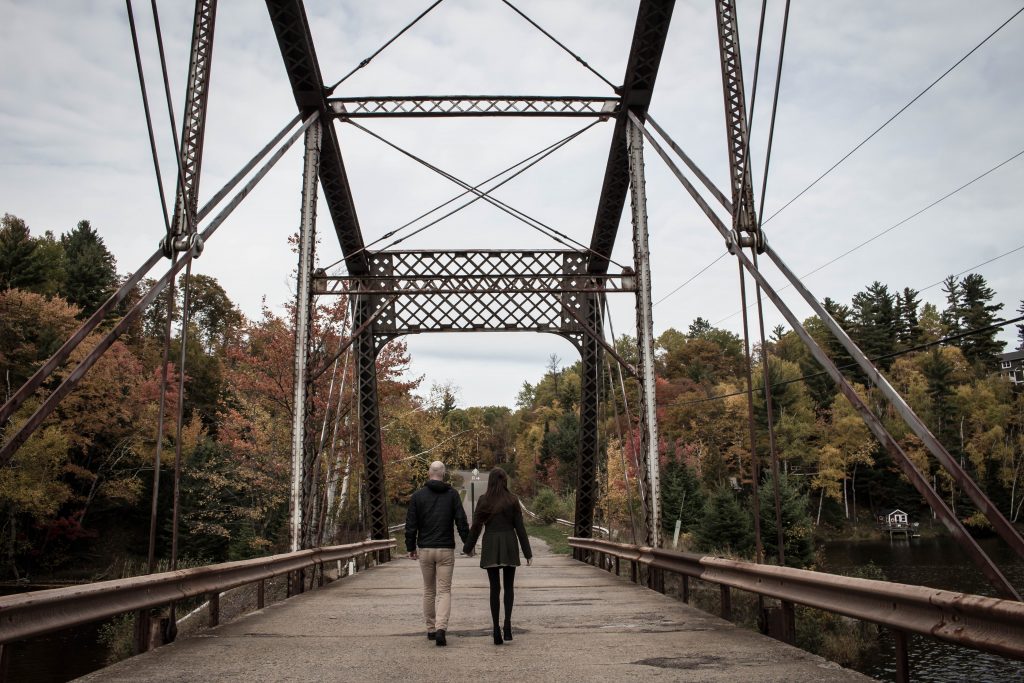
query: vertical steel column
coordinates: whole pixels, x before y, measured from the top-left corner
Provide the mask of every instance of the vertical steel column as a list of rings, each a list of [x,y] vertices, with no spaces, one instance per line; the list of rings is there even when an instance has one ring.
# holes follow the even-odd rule
[[[589,335],[583,335],[581,343],[582,374],[580,412],[580,425],[574,534],[578,537],[591,538],[594,519],[594,512],[599,492],[597,478],[600,450],[598,434],[600,377],[603,360],[603,350],[599,343]],[[586,308],[584,315],[590,328],[597,331],[603,330],[600,299],[596,295],[590,294],[583,297],[582,301]],[[573,556],[580,560],[584,553],[576,548]]]
[[[322,122],[318,120],[308,127],[305,134],[305,155],[303,177],[296,304],[292,442],[292,473],[290,530],[291,550],[297,552],[302,542],[302,487],[304,468],[305,425],[308,412],[307,400],[308,382],[307,368],[313,300],[311,286],[315,238],[315,219],[320,149],[322,134]]]
[[[647,513],[647,543],[653,547],[658,547],[661,534],[659,458],[655,387],[653,323],[646,201],[642,133],[631,121],[628,126],[629,165],[633,232],[634,265],[638,278],[636,306],[637,311],[638,345],[642,380],[643,408],[641,415],[641,454],[646,459],[648,500]]]
[[[176,238],[191,230],[195,232],[199,179],[201,167],[212,58],[213,42],[217,0],[196,0],[187,85],[185,108],[182,122],[181,143],[181,166],[177,189],[172,228]]]
[[[382,539],[389,538],[387,504],[384,477],[383,452],[378,403],[376,358],[378,350],[374,330],[375,325],[371,324],[358,335],[354,344],[358,394],[359,415],[364,453],[364,476],[368,515],[368,525],[371,538]],[[358,328],[370,319],[381,300],[378,296],[358,294],[354,298],[354,327]]]
[[[715,0],[719,46],[723,83],[723,90],[729,151],[731,192],[733,205],[734,227],[747,232],[754,231],[757,227],[752,185],[749,170],[749,151],[746,106],[735,0]]]

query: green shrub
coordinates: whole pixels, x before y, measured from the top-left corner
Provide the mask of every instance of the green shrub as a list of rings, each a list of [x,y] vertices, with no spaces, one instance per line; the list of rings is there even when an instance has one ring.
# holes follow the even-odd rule
[[[531,510],[546,524],[553,524],[557,518],[564,517],[564,502],[552,489],[545,487],[540,489],[531,502]]]

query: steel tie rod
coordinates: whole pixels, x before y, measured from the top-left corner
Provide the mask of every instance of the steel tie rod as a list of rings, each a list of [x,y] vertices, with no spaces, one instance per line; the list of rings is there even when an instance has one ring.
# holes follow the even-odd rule
[[[95,311],[81,326],[17,391],[0,409],[0,425],[4,425],[10,417],[55,370],[60,367],[78,346],[105,318],[109,313],[121,303],[143,278],[163,257],[162,250],[158,249],[145,263],[126,280],[124,284]],[[287,133],[300,120],[297,115],[266,145],[216,194],[205,204],[197,215],[197,221],[207,216],[223,199]]]
[[[1024,558],[1024,540],[1019,533],[938,440],[900,394],[896,391],[885,377],[834,319],[772,248],[766,245],[765,253],[814,311],[872,382],[900,414],[902,418],[928,449],[964,490],[992,524],[997,533],[1009,544],[1020,557]]]
[[[190,252],[186,257],[175,262],[150,290],[113,328],[50,395],[13,437],[0,448],[0,467],[5,466],[13,457],[18,448],[28,439],[62,399],[75,388],[85,374],[105,351],[124,333],[136,317],[150,305],[171,280],[193,258]],[[319,117],[315,112],[270,158],[211,222],[201,235],[204,241],[208,240],[232,212],[278,161],[305,130],[310,125]]]
[[[800,320],[785,303],[759,270],[741,249],[737,248],[737,256],[743,266],[760,286],[797,333],[813,356],[837,385],[839,389],[861,416],[867,426],[891,455],[915,488],[927,501],[946,526],[997,591],[1006,598],[1020,601],[1021,597],[999,569],[971,536],[960,521],[931,486],[920,471],[880,420],[863,401],[833,362],[804,328]],[[679,170],[645,129],[643,125],[630,113],[633,122],[655,148],[688,190],[692,188],[684,178]],[[730,229],[705,204],[706,210],[712,223],[724,239],[729,240],[731,236]]]

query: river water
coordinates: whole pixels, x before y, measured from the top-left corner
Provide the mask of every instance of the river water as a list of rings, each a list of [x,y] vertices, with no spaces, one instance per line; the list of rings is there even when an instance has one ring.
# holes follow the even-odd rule
[[[825,560],[828,571],[839,573],[871,562],[880,567],[889,581],[919,585],[981,595],[994,595],[994,591],[954,540],[945,537],[890,540],[886,537],[875,541],[847,541],[826,543]],[[908,647],[912,680],[942,683],[1024,681],[1024,663],[943,643],[921,636],[913,636]],[[998,538],[978,540],[980,544],[1018,590],[1024,590],[1024,563]],[[883,632],[880,651],[876,661],[871,662],[864,672],[881,680],[892,681],[895,675],[895,656],[891,637]]]

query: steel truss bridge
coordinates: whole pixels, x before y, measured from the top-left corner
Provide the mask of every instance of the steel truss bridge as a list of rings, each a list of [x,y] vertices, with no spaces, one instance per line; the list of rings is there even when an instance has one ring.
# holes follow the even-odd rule
[[[627,63],[614,97],[548,97],[508,95],[333,97],[335,87],[324,82],[303,0],[265,0],[298,114],[202,208],[198,201],[217,0],[196,0],[184,115],[178,148],[177,193],[160,248],[0,410],[0,427],[64,364],[81,341],[118,307],[151,269],[167,257],[171,267],[0,447],[0,466],[4,466],[110,345],[184,270],[185,312],[188,316],[188,272],[218,228],[291,145],[302,139],[304,153],[299,244],[292,439],[291,553],[239,566],[218,565],[198,574],[174,573],[32,597],[0,599],[0,644],[128,610],[139,610],[287,573],[296,593],[327,563],[369,555],[387,562],[391,546],[385,540],[335,548],[316,548],[314,453],[306,398],[323,371],[309,368],[313,300],[342,293],[351,298],[353,332],[334,357],[351,347],[354,356],[368,526],[373,539],[388,539],[389,533],[377,383],[376,357],[389,341],[404,335],[438,332],[529,331],[561,335],[574,345],[583,360],[573,545],[575,558],[618,568],[623,559],[655,589],[666,572],[713,581],[779,599],[783,638],[792,638],[793,604],[806,604],[885,624],[897,633],[901,679],[907,679],[906,632],[917,632],[1014,657],[1024,657],[1024,621],[1018,592],[977,544],[879,418],[859,396],[759,268],[759,258],[778,269],[933,456],[957,482],[1008,545],[1024,558],[1024,540],[764,238],[751,176],[748,101],[744,88],[735,0],[715,0],[730,186],[718,189],[649,113],[674,8],[675,0],[640,0]],[[757,563],[726,563],[660,550],[658,430],[654,390],[654,348],[644,160],[652,152],[663,161],[710,220],[740,267],[742,296],[747,276],[753,280],[759,309],[762,294],[775,305],[902,470],[1003,599],[953,599],[939,606],[897,601],[879,582],[858,583],[856,596],[846,594],[851,585],[762,563],[759,518]],[[501,117],[574,117],[614,122],[589,244],[561,242],[569,248],[548,251],[398,250],[372,248],[365,241],[334,123],[384,118]],[[598,488],[600,382],[609,359],[640,382],[638,469],[645,539],[641,546],[622,546],[593,538]],[[624,362],[604,336],[605,296],[621,292],[635,297],[639,363]],[[315,268],[316,200],[321,192],[348,274],[334,277]],[[613,272],[612,249],[629,197],[633,263]],[[751,420],[751,479],[756,497],[762,456],[778,471],[772,433],[770,454],[757,453]],[[489,192],[454,179],[476,198],[500,205]],[[139,619],[139,649],[149,642],[148,619]],[[892,600],[892,613],[864,606]],[[176,568],[177,510],[171,568]],[[748,403],[752,404],[753,379],[748,376]],[[765,381],[766,404],[771,411],[770,385]],[[159,490],[159,459],[153,488]],[[959,632],[948,624],[963,619]]]

